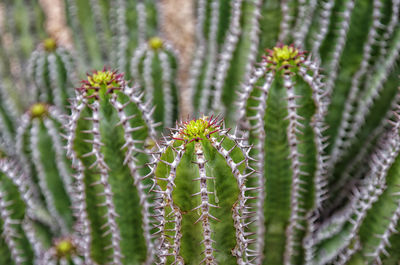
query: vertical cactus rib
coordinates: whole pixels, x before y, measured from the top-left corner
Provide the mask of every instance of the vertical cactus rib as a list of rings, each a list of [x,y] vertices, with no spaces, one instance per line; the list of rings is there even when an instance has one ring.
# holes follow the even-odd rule
[[[100,117],[99,108],[100,108],[99,103],[96,101],[90,105],[91,110],[93,111],[91,120],[93,125],[92,129],[93,137],[93,141],[91,154],[95,155],[95,162],[89,167],[97,167],[100,172],[100,182],[104,189],[102,194],[97,194],[100,196],[104,196],[104,206],[106,206],[106,225],[102,228],[105,230],[103,236],[111,234],[111,245],[106,247],[113,249],[112,256],[112,260],[113,264],[122,264],[122,256],[121,252],[120,243],[121,238],[119,229],[116,220],[118,216],[116,212],[116,208],[113,201],[113,193],[110,185],[109,178],[110,178],[109,173],[110,168],[105,162],[103,153],[101,152],[102,140],[100,134],[100,126],[99,121]]]
[[[341,19],[338,26],[339,30],[339,35],[337,36],[334,49],[332,53],[332,58],[327,69],[329,73],[326,82],[326,88],[328,95],[331,95],[338,73],[339,61],[343,52],[347,37],[347,35],[350,25],[350,21],[355,4],[353,0],[347,0],[345,4],[344,3],[345,9],[340,15]]]
[[[32,151],[32,159],[36,169],[37,170],[38,184],[44,196],[47,207],[50,213],[54,218],[57,222],[58,227],[60,228],[63,234],[67,234],[68,232],[67,224],[65,222],[56,206],[55,198],[52,192],[49,188],[46,179],[47,178],[40,151],[39,140],[39,135],[40,125],[38,120],[34,120],[30,132],[31,136],[29,146]]]
[[[307,35],[311,22],[315,8],[316,8],[317,2],[316,0],[311,0],[307,4],[305,0],[300,0],[298,4],[298,9],[297,16],[295,24],[293,31],[294,43],[297,47],[304,47],[304,40]]]
[[[380,0],[374,0],[373,5],[372,24],[369,30],[368,37],[363,49],[363,55],[360,67],[353,77],[348,97],[346,101],[340,125],[338,129],[338,134],[335,139],[331,153],[331,164],[333,164],[341,158],[343,151],[351,146],[351,140],[355,135],[356,131],[353,129],[354,109],[357,108],[357,99],[360,92],[360,83],[367,72],[372,55],[372,48],[377,42],[378,28],[381,24],[380,20],[382,15],[381,10],[382,4]]]
[[[111,26],[113,32],[115,32],[115,37],[113,41],[117,48],[114,52],[115,54],[115,63],[121,71],[125,71],[127,66],[126,63],[126,54],[128,43],[128,38],[127,34],[128,30],[126,23],[126,0],[113,0],[113,9],[112,15],[115,17],[111,21],[115,22]]]
[[[141,143],[144,141],[138,140],[134,140],[130,132],[134,131],[136,129],[131,127],[129,121],[136,116],[127,116],[124,109],[125,106],[120,103],[113,98],[112,97],[111,102],[118,111],[119,120],[123,127],[125,140],[126,142],[124,147],[127,148],[124,163],[127,164],[130,170],[134,185],[135,185],[138,192],[140,204],[142,205],[141,212],[142,218],[142,222],[143,236],[145,239],[148,252],[146,260],[146,264],[150,264],[153,262],[154,252],[154,247],[151,236],[150,215],[150,204],[148,201],[148,197],[146,193],[146,188],[142,182],[142,178],[138,172],[139,168],[137,159],[133,157],[133,152],[143,152],[134,145],[137,143]],[[138,103],[141,99],[136,99]]]
[[[269,91],[273,81],[273,74],[267,74],[266,81],[260,89],[262,90],[261,94],[259,98],[259,103],[255,117],[257,120],[256,125],[252,128],[256,130],[259,136],[258,142],[256,143],[255,148],[258,152],[257,157],[257,167],[258,187],[265,187],[264,169],[265,153],[264,147],[265,137],[265,118],[266,104],[268,96]],[[264,249],[265,220],[264,213],[264,206],[266,194],[265,189],[261,188],[258,194],[257,207],[257,228],[258,226],[257,235],[257,246],[256,248],[258,253],[262,253]],[[261,264],[261,259],[256,260],[256,264]]]
[[[319,16],[318,21],[319,29],[314,32],[312,48],[311,47],[312,53],[316,58],[318,61],[322,61],[319,55],[319,51],[323,41],[328,33],[330,24],[331,22],[332,10],[334,6],[334,0],[326,0],[328,1],[321,2],[321,6],[320,17]]]
[[[292,1],[293,0],[284,0],[280,2],[280,3],[282,15],[282,19],[280,23],[280,30],[278,38],[278,43],[283,43],[287,41],[287,39],[291,32],[291,25],[290,25],[293,19],[293,18],[290,13],[290,5]]]
[[[214,111],[221,110],[222,104],[221,100],[222,92],[223,87],[226,76],[231,63],[232,58],[241,32],[240,22],[243,0],[236,0],[231,2],[232,9],[231,14],[228,32],[223,43],[219,61],[218,62],[216,69],[214,85],[214,95],[212,104],[212,108]]]
[[[301,225],[299,222],[300,217],[299,213],[301,206],[299,205],[300,191],[300,185],[302,181],[299,176],[303,174],[300,169],[301,162],[300,161],[300,155],[298,152],[298,139],[296,135],[301,132],[302,125],[299,121],[302,117],[298,115],[297,110],[298,106],[296,102],[296,96],[294,90],[293,83],[290,75],[284,75],[284,81],[283,85],[287,92],[288,112],[287,120],[289,120],[289,124],[287,128],[287,137],[290,151],[289,159],[291,159],[292,178],[291,191],[291,200],[290,198],[291,211],[289,220],[289,224],[286,231],[287,237],[284,258],[284,263],[290,265],[295,246],[296,229],[301,229]]]
[[[101,51],[102,57],[106,60],[108,60],[109,42],[107,37],[103,19],[104,15],[103,16],[99,0],[90,0],[90,7],[93,14],[93,17],[96,35]]]
[[[173,98],[171,86],[172,78],[171,66],[167,55],[164,51],[161,51],[159,55],[161,66],[163,70],[162,74],[163,88],[163,94],[165,99],[164,102],[164,109],[163,126],[166,127],[171,127],[173,126],[174,118],[174,113]]]
[[[210,28],[207,46],[206,67],[205,75],[204,80],[202,86],[199,110],[200,113],[206,113],[210,101],[212,84],[213,77],[217,62],[218,46],[217,40],[219,17],[219,1],[212,0],[211,5],[211,17]]]
[[[190,69],[188,84],[188,89],[190,90],[191,98],[195,97],[195,91],[198,85],[198,78],[201,73],[202,63],[204,59],[207,46],[206,41],[204,35],[204,24],[206,13],[206,0],[199,0],[197,3],[197,12],[196,16],[197,18],[195,31],[196,37],[196,42],[197,44],[195,53],[192,62]]]
[[[200,181],[200,192],[201,204],[193,209],[194,210],[200,209],[200,216],[195,223],[201,221],[203,230],[202,235],[203,238],[202,243],[204,247],[204,257],[201,263],[212,264],[216,262],[214,255],[213,241],[211,237],[213,231],[211,230],[210,219],[219,220],[210,214],[210,207],[219,207],[210,203],[210,199],[208,195],[209,189],[207,186],[207,179],[214,179],[211,177],[207,177],[205,167],[207,161],[205,159],[201,144],[196,143],[195,148],[196,159],[194,163],[197,164],[199,172],[199,178],[195,180]]]
[[[67,157],[72,160],[72,164],[75,169],[76,173],[73,175],[74,179],[76,194],[73,207],[75,217],[77,218],[77,229],[80,234],[82,239],[80,244],[85,260],[88,265],[95,264],[91,257],[91,240],[92,242],[90,222],[88,215],[85,190],[84,177],[84,173],[85,169],[76,152],[73,147],[76,136],[76,132],[78,125],[79,118],[85,106],[83,97],[77,96],[77,99],[71,102],[71,113],[66,128],[68,128],[67,145]]]
[[[138,38],[138,44],[139,46],[143,44],[146,40],[146,22],[147,18],[146,7],[144,1],[145,0],[139,0],[136,5],[137,14],[137,18]]]

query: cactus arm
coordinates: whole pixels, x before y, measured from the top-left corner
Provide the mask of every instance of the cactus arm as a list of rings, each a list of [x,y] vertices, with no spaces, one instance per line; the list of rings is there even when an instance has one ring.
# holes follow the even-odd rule
[[[239,37],[242,31],[240,26],[241,8],[242,10],[243,0],[236,0],[231,2],[232,8],[228,31],[221,49],[222,53],[219,60],[217,65],[216,70],[214,85],[215,90],[212,105],[212,109],[215,111],[220,110],[221,106],[221,101],[222,91],[225,79],[233,57],[233,54],[237,45]]]
[[[110,44],[109,41],[107,27],[105,24],[104,16],[101,9],[102,9],[100,2],[99,1],[101,0],[90,0],[90,7],[93,14],[93,18],[95,29],[97,39],[99,44],[102,57],[106,60],[108,60],[108,53]]]
[[[165,52],[161,51],[159,55],[162,70],[162,81],[163,85],[162,86],[163,90],[162,93],[164,97],[164,101],[163,103],[164,107],[163,124],[164,127],[172,127],[175,119],[174,118],[174,106],[176,103],[174,104],[173,97],[177,95],[172,94],[171,84],[172,78],[172,71],[170,62],[169,62],[167,54]]]
[[[360,67],[354,76],[352,80],[349,94],[344,107],[344,111],[342,113],[342,118],[338,129],[338,133],[333,144],[331,155],[331,163],[333,164],[340,159],[343,149],[347,149],[350,144],[349,141],[354,137],[353,122],[354,116],[353,118],[354,109],[357,108],[357,99],[360,92],[360,83],[367,72],[368,68],[370,65],[370,60],[372,56],[371,52],[372,48],[376,43],[377,32],[382,14],[380,10],[382,6],[381,0],[374,0],[373,5],[373,11],[372,16],[373,20],[372,25],[369,30],[367,40],[363,48],[362,60],[360,63]]]
[[[128,40],[127,35],[128,30],[126,22],[126,16],[127,4],[125,0],[115,0],[113,4],[111,15],[113,16],[111,20],[111,29],[113,33],[113,43],[116,48],[113,52],[114,54],[113,60],[115,65],[117,65],[120,70],[125,72],[127,70],[126,55],[127,48],[128,44]]]
[[[147,55],[144,60],[143,63],[143,71],[145,87],[146,88],[145,95],[145,100],[151,102],[153,102],[154,95],[154,83],[152,77],[152,71],[153,73],[152,64],[154,56],[154,52],[150,50],[151,51],[147,51]]]
[[[217,61],[218,45],[217,39],[218,35],[219,9],[219,1],[211,1],[211,17],[209,34],[207,46],[208,48],[207,56],[205,64],[204,80],[202,82],[201,96],[199,104],[199,113],[206,113],[210,100],[211,96],[211,92],[212,80],[214,72],[216,68]]]

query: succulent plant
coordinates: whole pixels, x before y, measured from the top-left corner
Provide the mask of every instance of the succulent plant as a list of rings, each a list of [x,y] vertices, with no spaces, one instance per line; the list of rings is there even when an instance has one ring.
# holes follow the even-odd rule
[[[143,262],[151,265],[153,246],[150,234],[150,205],[147,187],[142,178],[144,173],[142,167],[147,162],[146,148],[145,144],[156,137],[151,113],[141,99],[142,97],[136,87],[129,87],[123,79],[123,75],[111,70],[104,69],[100,71],[93,71],[77,90],[77,95],[72,104],[72,111],[68,124],[67,151],[76,171],[75,178],[76,191],[78,195],[74,203],[75,212],[80,232],[84,240],[80,242],[84,251],[85,261],[89,264],[110,262],[114,264],[137,264]]]
[[[250,248],[254,241],[250,227],[252,212],[250,201],[254,198],[251,193],[256,188],[247,186],[247,180],[254,172],[248,165],[250,148],[239,136],[230,134],[228,129],[223,128],[223,121],[216,117],[211,116],[178,123],[176,128],[172,129],[170,137],[166,138],[154,155],[151,174],[154,182],[153,190],[159,197],[155,206],[157,223],[156,227],[160,242],[157,251],[160,264],[196,264],[200,263],[211,264],[219,263],[226,264],[250,264],[254,259],[254,249]]]
[[[176,83],[177,53],[170,45],[158,37],[151,37],[148,42],[143,44],[136,50],[131,62],[131,77],[138,82],[142,91],[144,91],[144,99],[155,106],[154,115],[154,120],[163,124],[158,128],[168,127],[172,127],[175,121],[178,117],[178,88]]]
[[[68,104],[68,100],[72,95],[72,87],[76,82],[76,72],[74,59],[70,52],[66,49],[58,46],[57,42],[52,38],[47,38],[42,43],[32,54],[29,60],[28,73],[33,84],[31,94],[34,101],[45,102],[51,105],[54,105],[65,111]]]
[[[207,264],[398,264],[400,260],[399,211],[399,110],[400,0],[281,0],[137,1],[115,0],[42,0],[38,1],[4,0],[0,5],[0,264],[15,264]],[[89,69],[99,69],[104,65],[112,67],[90,73],[80,86],[77,81]],[[239,127],[232,135],[220,118],[214,118],[210,113],[222,114],[228,127]],[[169,136],[160,137],[160,132],[176,123]],[[133,82],[131,88],[122,73]]]

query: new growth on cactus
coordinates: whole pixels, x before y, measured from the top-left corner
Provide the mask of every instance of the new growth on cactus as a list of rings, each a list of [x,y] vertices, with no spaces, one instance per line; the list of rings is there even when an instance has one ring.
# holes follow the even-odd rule
[[[150,167],[154,184],[152,189],[158,196],[155,207],[156,226],[159,239],[157,254],[159,264],[196,264],[200,263],[209,264],[252,264],[257,254],[252,246],[254,240],[251,228],[253,213],[250,201],[255,198],[252,193],[255,188],[248,186],[247,180],[255,171],[248,166],[250,148],[240,136],[229,134],[230,130],[223,127],[223,120],[213,116],[209,117],[204,116],[197,119],[177,123],[176,127],[172,129],[170,137],[164,139],[159,148],[153,155],[154,160]]]

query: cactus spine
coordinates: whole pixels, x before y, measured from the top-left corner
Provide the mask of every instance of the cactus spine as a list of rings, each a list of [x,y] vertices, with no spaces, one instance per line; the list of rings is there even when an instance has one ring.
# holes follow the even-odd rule
[[[77,95],[72,104],[72,111],[68,125],[69,131],[67,149],[76,171],[75,179],[77,190],[79,195],[75,203],[76,209],[75,213],[79,224],[79,231],[83,238],[81,243],[85,258],[88,264],[110,262],[114,264],[127,264],[144,262],[151,265],[152,258],[153,244],[150,237],[150,225],[149,221],[150,205],[148,201],[147,188],[141,177],[144,173],[140,166],[146,163],[145,144],[147,139],[155,139],[154,123],[151,118],[151,113],[147,108],[148,104],[144,104],[141,100],[143,94],[138,94],[137,87],[128,87],[123,79],[123,75],[105,69],[101,71],[94,71],[77,91]]]
[[[144,96],[145,100],[150,102],[155,106],[154,115],[154,120],[157,122],[161,122],[164,127],[172,127],[174,122],[178,117],[178,108],[179,104],[178,99],[178,88],[176,82],[177,60],[177,52],[173,49],[171,45],[167,43],[158,37],[152,37],[147,43],[143,43],[136,51],[131,61],[131,74],[133,79],[139,82],[142,91],[144,91]]]
[[[250,148],[239,136],[229,134],[229,130],[222,127],[222,120],[211,116],[185,122],[178,123],[176,128],[171,131],[171,137],[163,142],[159,149],[154,155],[155,161],[151,165],[154,184],[153,191],[160,196],[156,206],[157,232],[160,242],[158,252],[159,264],[196,264],[200,263],[211,264],[221,263],[226,264],[251,264],[257,255],[251,245],[254,241],[251,231],[252,209],[249,200],[254,199],[253,195],[254,187],[247,186],[247,180],[254,172],[248,165]]]
[[[323,91],[317,65],[311,61],[306,59],[304,53],[293,46],[279,45],[272,50],[268,50],[263,62],[254,71],[252,76],[240,96],[239,105],[239,113],[245,127],[250,132],[250,144],[254,144],[258,162],[254,165],[259,173],[259,184],[262,188],[258,196],[258,251],[264,253],[264,264],[296,264],[303,259],[304,253],[302,242],[307,224],[306,219],[307,213],[312,211],[315,205],[319,207],[324,197],[325,169],[325,163],[322,154],[323,149],[322,128],[322,118],[325,109],[322,98]]]

